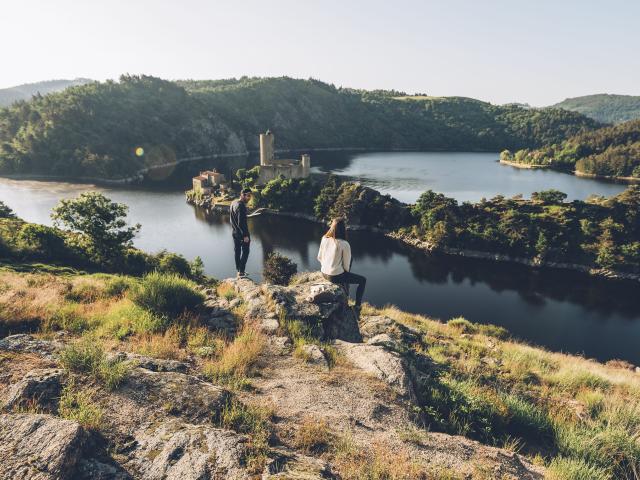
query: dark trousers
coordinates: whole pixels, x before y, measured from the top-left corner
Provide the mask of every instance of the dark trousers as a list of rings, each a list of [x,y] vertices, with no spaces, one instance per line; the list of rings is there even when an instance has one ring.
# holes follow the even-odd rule
[[[236,270],[241,273],[245,273],[246,264],[247,262],[250,250],[250,243],[244,242],[242,237],[233,236]]]
[[[342,274],[333,276],[323,274],[324,278],[335,284],[345,285],[348,295],[348,289],[350,284],[356,284],[357,286],[356,297],[355,302],[356,306],[360,306],[361,304],[366,284],[366,279],[364,276],[345,271]]]

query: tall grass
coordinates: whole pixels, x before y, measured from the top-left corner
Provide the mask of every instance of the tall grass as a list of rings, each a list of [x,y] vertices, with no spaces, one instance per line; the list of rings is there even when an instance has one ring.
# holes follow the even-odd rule
[[[204,300],[205,296],[194,282],[174,274],[166,274],[154,272],[145,276],[130,294],[132,301],[136,304],[159,316],[173,318],[185,312],[193,312]]]

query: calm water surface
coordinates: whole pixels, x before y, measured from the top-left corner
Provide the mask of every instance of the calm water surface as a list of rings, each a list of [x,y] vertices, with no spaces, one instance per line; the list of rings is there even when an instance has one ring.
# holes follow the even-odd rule
[[[442,256],[429,256],[385,238],[354,232],[351,237],[355,271],[368,277],[366,299],[375,305],[395,304],[408,311],[426,314],[446,320],[460,315],[476,322],[501,324],[518,337],[554,350],[580,353],[603,360],[620,357],[640,365],[640,300],[637,283],[606,282],[573,272],[526,268],[522,266]],[[190,259],[201,255],[208,274],[221,278],[233,275],[232,244],[228,219],[220,215],[209,215],[186,204],[183,193],[175,189],[176,182],[185,189],[185,180],[199,167],[182,165],[167,183],[175,188],[153,189],[108,189],[68,183],[0,180],[0,198],[26,220],[50,225],[49,213],[59,199],[72,197],[88,189],[104,191],[109,197],[130,206],[130,221],[142,223],[142,230],[135,242],[138,247],[151,252],[165,249],[183,254]],[[462,200],[489,197],[500,191],[507,194],[524,193],[554,187],[569,193],[572,198],[583,198],[592,193],[609,194],[621,190],[623,186],[580,179],[558,173],[518,170],[496,164],[491,154],[402,154],[390,153],[386,162],[383,154],[339,155],[322,154],[316,163],[320,170],[349,174],[378,187],[386,185],[386,191],[411,202],[425,188],[433,188]],[[259,279],[263,259],[271,250],[278,250],[298,263],[300,270],[317,269],[316,255],[323,227],[310,222],[267,216],[249,219],[253,241],[248,270],[255,279]],[[482,163],[475,172],[488,171],[478,183],[482,188],[470,188],[475,181],[466,176],[458,183],[444,176],[430,177],[429,172],[443,162],[474,165]],[[420,155],[428,160],[413,177],[402,170]],[[528,185],[530,190],[500,187],[500,182],[511,183],[504,176],[521,179],[517,185]],[[375,164],[392,162],[396,167],[390,168]]]

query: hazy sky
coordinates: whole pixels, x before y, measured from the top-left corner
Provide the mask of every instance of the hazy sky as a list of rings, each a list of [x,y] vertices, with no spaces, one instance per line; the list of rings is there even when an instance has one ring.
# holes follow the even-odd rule
[[[227,0],[0,0],[0,88],[47,79],[85,77],[101,80],[118,77],[122,73],[144,73],[166,78],[214,79],[243,76],[273,76],[312,77],[341,86],[393,89],[437,95],[471,96],[496,103],[515,101],[545,106],[568,97],[596,93],[640,94],[640,0],[423,0]]]

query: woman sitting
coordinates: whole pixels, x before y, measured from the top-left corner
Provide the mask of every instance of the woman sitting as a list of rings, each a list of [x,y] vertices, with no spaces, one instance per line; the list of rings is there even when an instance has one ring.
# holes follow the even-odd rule
[[[360,314],[362,298],[364,293],[366,282],[366,277],[355,274],[350,271],[351,263],[352,262],[350,245],[346,239],[346,227],[344,219],[335,219],[321,241],[319,252],[317,257],[321,264],[321,271],[325,279],[333,283],[347,286],[347,293],[349,284],[356,284],[357,288],[355,304],[354,308],[357,316]]]

